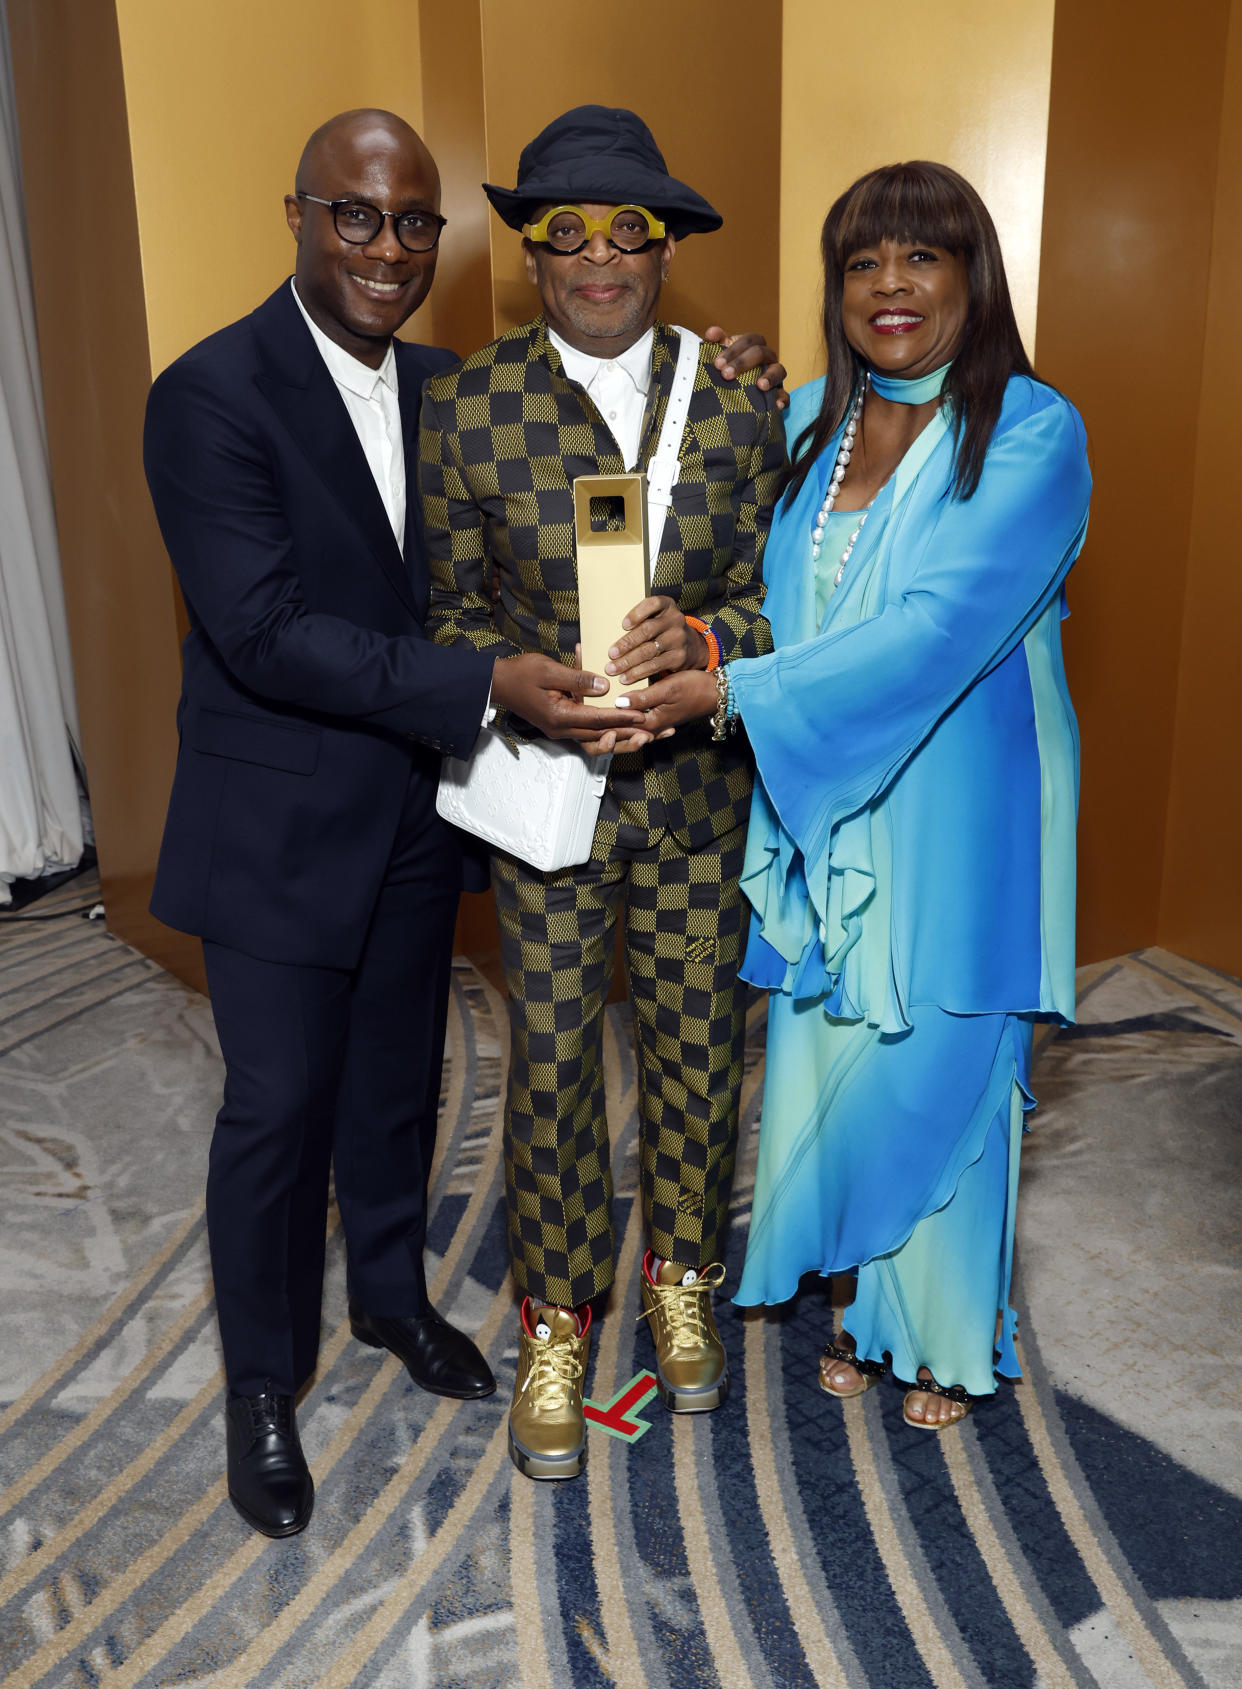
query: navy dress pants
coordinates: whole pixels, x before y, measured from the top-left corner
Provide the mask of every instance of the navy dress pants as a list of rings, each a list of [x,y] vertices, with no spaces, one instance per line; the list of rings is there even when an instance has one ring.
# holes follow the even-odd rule
[[[297,1392],[314,1370],[318,1348],[330,1165],[346,1241],[350,1294],[372,1316],[421,1315],[428,1306],[423,1264],[427,1186],[434,1148],[461,856],[457,835],[434,813],[435,781],[416,769],[359,963],[351,971],[271,962],[208,941],[203,944],[213,1012],[226,1068],[224,1097],[211,1143],[206,1206],[211,1259],[228,1386],[232,1393]]]

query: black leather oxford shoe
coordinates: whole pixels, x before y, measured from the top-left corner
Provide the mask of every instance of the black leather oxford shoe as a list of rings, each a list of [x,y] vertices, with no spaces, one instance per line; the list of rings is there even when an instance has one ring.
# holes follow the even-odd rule
[[[226,1403],[229,1497],[242,1518],[256,1530],[275,1539],[299,1533],[308,1523],[313,1509],[314,1485],[299,1441],[292,1396],[276,1393],[269,1383],[264,1392],[252,1397],[230,1396]]]
[[[431,1393],[464,1400],[484,1397],[496,1391],[496,1382],[488,1364],[473,1342],[463,1333],[450,1326],[434,1310],[421,1317],[382,1317],[368,1315],[352,1302],[348,1305],[352,1335],[369,1346],[387,1348],[402,1361],[415,1383]]]

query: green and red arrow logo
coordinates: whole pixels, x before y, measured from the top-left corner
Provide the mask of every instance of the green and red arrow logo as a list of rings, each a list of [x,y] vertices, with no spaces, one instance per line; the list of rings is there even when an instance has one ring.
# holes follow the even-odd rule
[[[589,1399],[584,1399],[583,1408],[585,1419],[610,1434],[632,1444],[651,1428],[650,1422],[636,1417],[639,1410],[645,1406],[656,1393],[657,1379],[650,1371],[641,1371],[606,1404],[601,1404]]]

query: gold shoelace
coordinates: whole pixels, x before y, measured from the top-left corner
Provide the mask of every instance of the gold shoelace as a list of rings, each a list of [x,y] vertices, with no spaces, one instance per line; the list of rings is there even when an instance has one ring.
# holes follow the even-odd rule
[[[550,1340],[534,1344],[535,1358],[518,1394],[530,1391],[537,1408],[543,1409],[554,1408],[564,1403],[575,1390],[580,1391],[585,1369],[581,1338],[566,1337],[554,1342]]]
[[[657,1319],[668,1325],[675,1348],[697,1348],[711,1340],[705,1320],[710,1305],[708,1299],[711,1291],[721,1285],[726,1275],[723,1263],[710,1263],[692,1284],[662,1285],[648,1281],[647,1288],[656,1294],[656,1305],[637,1316],[637,1323],[644,1319]]]

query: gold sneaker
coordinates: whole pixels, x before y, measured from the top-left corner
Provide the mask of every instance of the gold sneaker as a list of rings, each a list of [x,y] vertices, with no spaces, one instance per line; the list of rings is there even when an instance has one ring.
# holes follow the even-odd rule
[[[570,1310],[533,1304],[528,1296],[521,1305],[518,1363],[509,1422],[509,1453],[519,1472],[531,1479],[560,1479],[576,1477],[583,1469],[587,1458],[585,1418],[583,1412],[583,1383],[589,1352],[590,1308],[584,1308],[581,1317]]]
[[[726,1271],[719,1262],[698,1270],[663,1261],[656,1278],[652,1278],[653,1255],[649,1250],[644,1258],[641,1276],[643,1315],[649,1322],[655,1345],[657,1386],[660,1396],[672,1412],[690,1413],[710,1411],[722,1405],[728,1395],[729,1375],[727,1359],[711,1311],[711,1291],[722,1283]]]

